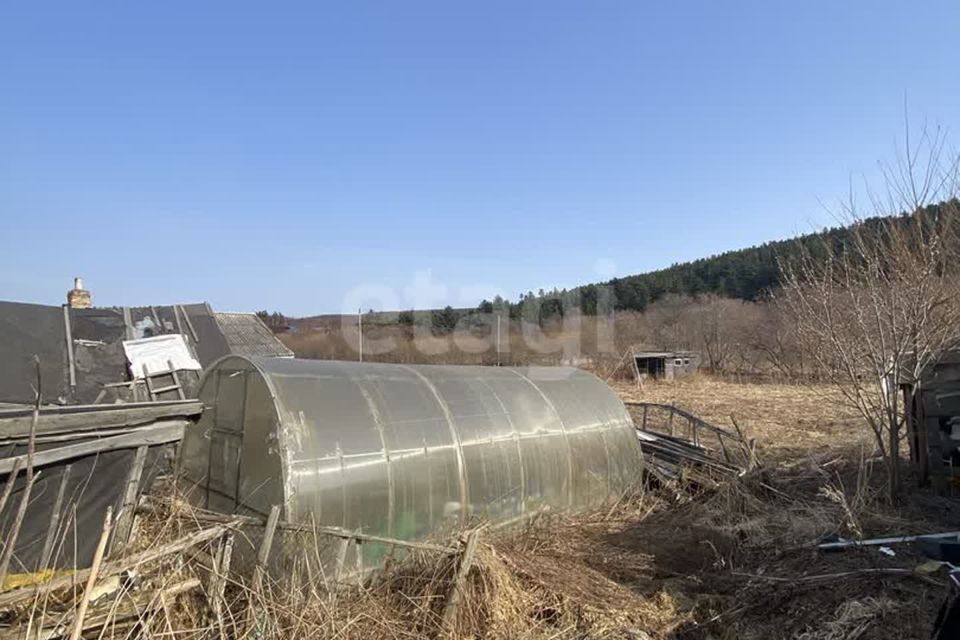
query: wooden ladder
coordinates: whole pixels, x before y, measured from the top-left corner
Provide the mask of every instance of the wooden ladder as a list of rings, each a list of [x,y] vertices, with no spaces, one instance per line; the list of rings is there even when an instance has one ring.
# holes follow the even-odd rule
[[[177,371],[174,367],[172,361],[168,360],[167,362],[169,369],[165,371],[161,371],[150,374],[145,363],[143,367],[144,381],[147,390],[152,401],[157,401],[157,395],[167,392],[176,391],[180,400],[186,399]],[[169,375],[172,380],[172,384],[157,387],[154,379]]]

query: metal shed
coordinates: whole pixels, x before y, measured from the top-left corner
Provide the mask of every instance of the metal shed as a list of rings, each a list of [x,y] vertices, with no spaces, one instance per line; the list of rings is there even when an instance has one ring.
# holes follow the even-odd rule
[[[195,494],[209,508],[228,513],[267,514],[272,506],[280,504],[286,521],[330,525],[412,541],[475,516],[501,521],[544,505],[575,509],[596,505],[621,495],[638,483],[643,460],[631,418],[616,394],[595,376],[575,368],[510,368],[390,364],[226,356],[206,372],[199,395],[206,409],[200,422],[185,433],[180,455],[180,472],[195,488]]]

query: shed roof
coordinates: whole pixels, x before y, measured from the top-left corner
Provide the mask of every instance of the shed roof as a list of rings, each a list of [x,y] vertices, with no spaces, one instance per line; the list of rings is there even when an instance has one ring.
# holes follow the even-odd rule
[[[282,343],[256,314],[250,313],[224,312],[215,312],[215,318],[227,342],[231,354],[246,356],[281,357],[293,357],[295,353]]]
[[[634,358],[672,358],[677,356],[686,357],[696,355],[695,352],[689,351],[636,351],[632,354]]]

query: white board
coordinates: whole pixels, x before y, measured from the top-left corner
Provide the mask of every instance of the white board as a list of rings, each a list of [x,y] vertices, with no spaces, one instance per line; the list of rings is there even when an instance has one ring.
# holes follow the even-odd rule
[[[123,341],[123,347],[134,378],[141,380],[144,376],[144,365],[151,375],[157,373],[169,371],[171,362],[174,370],[202,370],[201,364],[193,357],[181,334],[170,334],[153,337]]]

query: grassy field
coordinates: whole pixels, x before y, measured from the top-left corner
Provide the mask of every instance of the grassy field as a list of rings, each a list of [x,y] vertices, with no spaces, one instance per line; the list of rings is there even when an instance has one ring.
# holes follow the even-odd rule
[[[742,384],[705,375],[675,380],[646,382],[640,388],[632,381],[614,380],[608,381],[625,401],[641,401],[672,404],[689,411],[718,426],[733,428],[733,419],[752,437],[756,438],[762,450],[777,460],[793,455],[804,457],[826,452],[855,449],[862,446],[868,453],[873,446],[872,434],[863,426],[861,417],[841,404],[841,397],[834,389],[826,385],[766,384]]]

